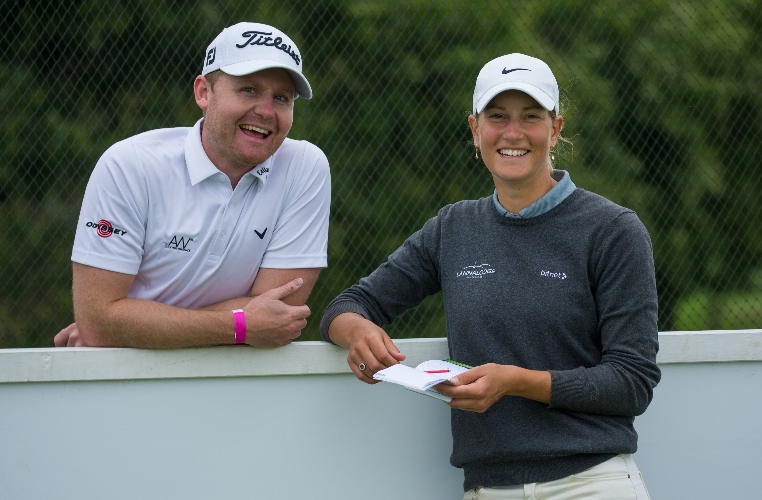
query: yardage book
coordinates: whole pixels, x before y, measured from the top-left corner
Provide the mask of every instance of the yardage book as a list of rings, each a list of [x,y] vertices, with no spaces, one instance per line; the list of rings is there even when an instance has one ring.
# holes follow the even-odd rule
[[[375,373],[373,379],[381,381],[395,383],[409,390],[442,400],[449,403],[452,399],[430,388],[440,383],[448,383],[451,378],[470,369],[472,367],[449,360],[430,360],[422,362],[414,368],[401,364],[397,364]]]

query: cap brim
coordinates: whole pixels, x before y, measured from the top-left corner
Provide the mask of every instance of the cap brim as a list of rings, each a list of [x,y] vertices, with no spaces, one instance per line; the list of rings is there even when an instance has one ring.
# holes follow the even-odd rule
[[[523,82],[502,82],[496,85],[483,94],[481,98],[477,101],[476,106],[475,113],[480,113],[493,98],[502,92],[509,90],[519,90],[531,96],[545,109],[551,111],[556,108],[556,104],[553,98],[535,86],[531,84]]]
[[[311,85],[303,75],[292,68],[276,61],[262,60],[240,62],[219,68],[225,73],[234,76],[241,76],[246,75],[267,69],[276,68],[282,68],[288,72],[294,82],[297,94],[306,99],[311,99],[312,95]]]

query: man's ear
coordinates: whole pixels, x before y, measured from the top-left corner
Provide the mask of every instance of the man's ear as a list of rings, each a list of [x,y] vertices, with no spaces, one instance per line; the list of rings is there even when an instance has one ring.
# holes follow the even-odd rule
[[[209,81],[202,75],[198,75],[194,82],[194,94],[197,105],[204,111],[207,109],[209,100],[209,95],[211,92],[211,85]]]

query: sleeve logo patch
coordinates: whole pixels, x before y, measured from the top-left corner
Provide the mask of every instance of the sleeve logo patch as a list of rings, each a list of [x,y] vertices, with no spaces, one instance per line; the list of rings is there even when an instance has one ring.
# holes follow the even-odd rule
[[[104,219],[102,219],[97,222],[87,222],[86,227],[92,228],[96,230],[98,235],[103,238],[107,238],[114,234],[121,236],[123,236],[128,232],[118,228],[114,228],[111,222]]]

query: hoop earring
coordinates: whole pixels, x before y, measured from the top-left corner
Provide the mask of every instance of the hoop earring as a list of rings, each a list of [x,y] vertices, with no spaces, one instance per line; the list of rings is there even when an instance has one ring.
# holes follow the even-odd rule
[[[554,150],[551,150],[550,155],[551,162],[553,162],[555,159]]]

